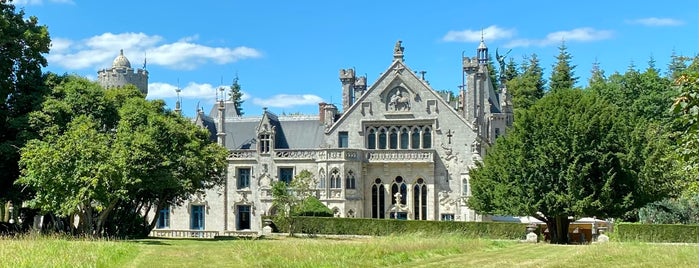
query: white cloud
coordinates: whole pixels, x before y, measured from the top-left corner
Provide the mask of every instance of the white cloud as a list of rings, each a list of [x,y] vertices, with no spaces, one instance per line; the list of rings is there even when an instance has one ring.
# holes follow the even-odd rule
[[[581,28],[578,28],[566,31],[558,31],[547,34],[545,38],[541,39],[516,39],[511,41],[504,46],[509,47],[516,47],[539,46],[546,46],[556,44],[558,44],[563,41],[583,42],[587,42],[603,40],[611,38],[613,36],[613,32],[609,30],[599,30],[588,27]]]
[[[211,47],[194,43],[198,36],[185,37],[173,43],[164,43],[165,39],[157,35],[148,35],[144,33],[123,33],[115,34],[110,32],[77,41],[57,37],[52,50],[47,57],[49,64],[56,64],[70,70],[84,69],[89,68],[93,69],[104,68],[111,66],[111,61],[118,55],[118,51],[122,48],[134,67],[138,67],[146,56],[149,63],[175,69],[194,69],[200,65],[208,63],[225,64],[248,58],[257,58],[263,56],[257,49],[242,46],[233,48],[223,47]]]
[[[443,41],[452,42],[476,42],[480,41],[482,36],[486,40],[490,41],[500,39],[507,39],[512,37],[515,33],[515,29],[507,29],[501,28],[495,25],[492,25],[480,31],[481,30],[469,30],[455,31],[453,30],[448,32],[442,39]]]
[[[14,0],[13,2],[16,6],[20,6],[39,5],[43,5],[44,1],[42,0]],[[49,0],[48,2],[52,3],[67,4],[74,4],[74,1],[70,0]]]
[[[255,98],[252,99],[252,103],[259,106],[265,107],[288,108],[297,106],[312,105],[316,105],[321,102],[323,102],[322,98],[318,96],[310,94],[297,95],[279,94],[271,97],[267,99]]]
[[[632,20],[627,20],[627,23],[632,24],[637,24],[647,26],[678,26],[684,24],[682,21],[676,19],[668,18],[664,18],[651,17],[647,18],[643,18]]]
[[[218,90],[222,87],[229,89],[229,86],[216,86],[206,83],[189,82],[181,91],[179,95],[184,99],[194,99],[215,100],[217,95],[222,93]],[[149,83],[148,98],[152,99],[173,98],[177,96],[176,90],[177,86],[172,84],[157,82]],[[246,100],[251,97],[247,92],[243,91],[242,100]],[[228,91],[225,91],[226,97],[228,96]]]

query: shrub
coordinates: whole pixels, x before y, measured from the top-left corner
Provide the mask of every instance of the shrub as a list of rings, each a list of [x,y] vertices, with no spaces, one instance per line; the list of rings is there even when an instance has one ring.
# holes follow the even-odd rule
[[[612,237],[619,241],[657,242],[668,242],[691,243],[696,243],[698,234],[698,225],[662,224],[650,224],[628,223],[617,223]]]
[[[298,212],[294,216],[304,216],[325,217],[333,217],[333,211],[331,210],[314,196],[310,196],[304,200],[298,209]]]
[[[408,233],[438,234],[455,233],[469,237],[480,238],[503,239],[524,239],[527,224],[517,223],[483,222],[427,221],[411,221],[386,219],[340,218],[300,217],[295,217],[295,223],[302,231],[311,230],[319,234],[360,235],[375,235],[379,236],[403,234]],[[287,231],[282,228],[280,231]]]

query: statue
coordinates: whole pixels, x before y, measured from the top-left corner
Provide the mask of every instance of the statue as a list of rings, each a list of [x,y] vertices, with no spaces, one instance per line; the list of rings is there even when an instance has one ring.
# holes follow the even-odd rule
[[[496,49],[496,58],[499,64],[500,68],[500,75],[501,83],[504,82],[505,74],[506,63],[505,62],[506,57],[511,51],[511,49],[507,51],[504,55],[500,55],[498,52],[498,49]]]
[[[398,40],[395,45],[394,48],[394,54],[402,54],[404,49],[401,45],[402,43],[402,41],[400,40]]]
[[[403,96],[401,90],[396,90],[396,92],[392,95],[390,99],[389,105],[391,108],[392,106],[394,111],[406,111],[410,110],[410,100],[408,96]]]

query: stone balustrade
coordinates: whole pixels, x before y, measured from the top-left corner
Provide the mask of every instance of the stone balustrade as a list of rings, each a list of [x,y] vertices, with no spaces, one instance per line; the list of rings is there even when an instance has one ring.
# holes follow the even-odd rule
[[[434,150],[369,150],[347,149],[308,149],[304,150],[284,149],[276,149],[273,154],[272,157],[278,160],[301,160],[324,161],[332,160],[349,161],[382,162],[424,162],[431,163],[434,159]],[[257,155],[256,150],[231,150],[228,159],[231,160],[246,160],[255,159]]]
[[[151,231],[151,237],[157,237],[180,238],[213,238],[219,235],[219,231],[190,230],[183,230],[161,229],[155,229]]]
[[[430,163],[434,162],[434,151],[430,150],[374,150],[370,151],[365,151],[365,158],[367,162],[421,162]]]
[[[228,159],[234,160],[243,159],[254,159],[256,155],[256,151],[254,150],[231,150],[228,156]]]

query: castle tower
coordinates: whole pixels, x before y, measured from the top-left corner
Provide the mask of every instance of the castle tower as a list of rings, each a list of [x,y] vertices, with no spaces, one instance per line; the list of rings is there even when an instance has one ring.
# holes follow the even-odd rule
[[[343,112],[348,110],[353,103],[354,98],[353,94],[354,86],[356,80],[355,73],[354,69],[341,69],[339,73],[339,78],[342,84],[342,108]]]
[[[121,49],[120,53],[114,60],[111,68],[103,69],[98,71],[98,82],[102,87],[107,88],[119,87],[131,84],[135,86],[146,96],[148,92],[148,72],[145,68],[145,63],[144,68],[140,68],[134,71],[129,61],[124,55]]]

